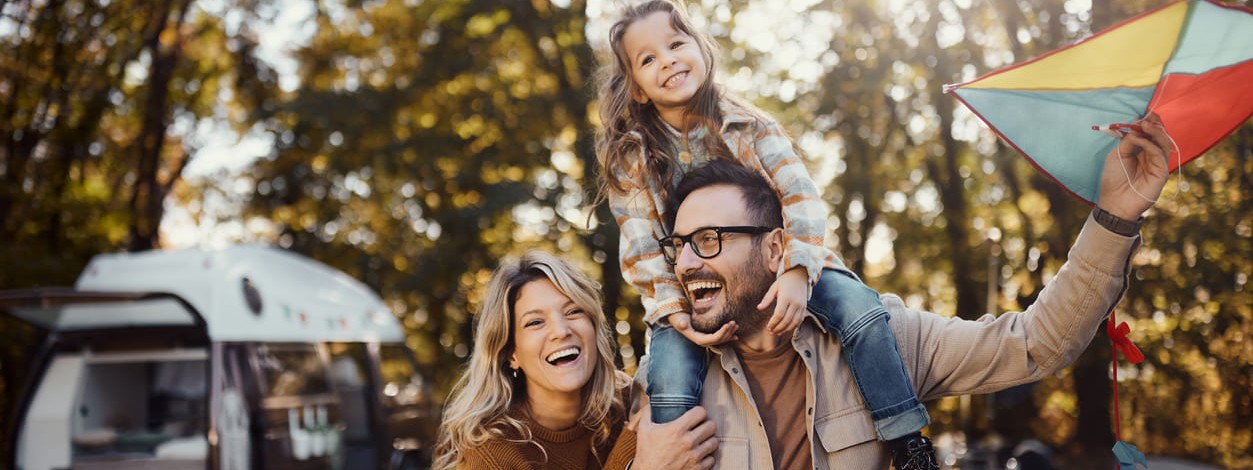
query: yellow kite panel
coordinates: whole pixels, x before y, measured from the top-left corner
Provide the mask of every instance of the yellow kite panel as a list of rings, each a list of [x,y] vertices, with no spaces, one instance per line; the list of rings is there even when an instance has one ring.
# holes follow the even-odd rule
[[[1010,90],[1085,90],[1123,87],[1134,88],[1154,86],[1159,80],[1165,64],[1175,47],[1188,10],[1188,2],[1178,2],[1146,16],[1135,18],[1084,41],[1085,47],[1071,47],[969,84],[966,88],[990,88]]]

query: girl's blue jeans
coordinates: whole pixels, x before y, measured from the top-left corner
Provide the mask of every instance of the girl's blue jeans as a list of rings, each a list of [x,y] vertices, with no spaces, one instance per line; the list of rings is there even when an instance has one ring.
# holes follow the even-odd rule
[[[915,393],[899,353],[895,338],[888,324],[888,313],[880,301],[878,293],[864,284],[849,271],[825,269],[808,303],[808,308],[830,333],[837,335],[857,387],[870,412],[880,440],[890,440],[918,431],[929,422],[929,416]],[[652,328],[648,374],[648,392],[653,422],[659,423],[671,422],[698,404],[708,366],[707,349],[691,342],[673,327],[658,325]]]

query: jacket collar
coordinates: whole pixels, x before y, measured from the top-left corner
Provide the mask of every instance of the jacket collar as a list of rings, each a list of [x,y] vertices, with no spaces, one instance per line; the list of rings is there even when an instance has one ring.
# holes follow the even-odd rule
[[[723,120],[721,127],[720,132],[725,134],[732,126],[751,124],[755,119],[744,109],[727,101],[722,102]]]

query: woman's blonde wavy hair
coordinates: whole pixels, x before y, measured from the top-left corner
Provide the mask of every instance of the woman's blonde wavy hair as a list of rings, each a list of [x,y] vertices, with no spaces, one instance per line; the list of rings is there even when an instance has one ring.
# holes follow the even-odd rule
[[[764,118],[763,114],[753,106],[733,96],[723,93],[715,81],[717,45],[708,35],[696,29],[680,0],[652,0],[624,7],[619,18],[609,29],[609,42],[611,57],[599,70],[599,115],[602,125],[597,135],[596,151],[601,170],[601,180],[595,204],[604,201],[610,192],[623,193],[628,189],[623,177],[634,173],[632,160],[642,155],[643,161],[640,169],[665,201],[674,177],[674,153],[664,123],[652,102],[640,103],[631,97],[641,89],[631,76],[631,64],[622,41],[627,29],[636,22],[660,11],[668,14],[673,28],[692,37],[708,67],[703,82],[689,102],[684,117],[687,130],[703,126],[708,130],[699,141],[717,159],[737,161],[719,132],[724,115],[719,103],[724,100],[732,102],[754,117]],[[691,145],[683,131],[684,146]]]
[[[617,371],[614,365],[611,332],[603,313],[599,283],[558,257],[546,252],[534,251],[501,262],[491,278],[481,312],[476,321],[475,345],[467,368],[455,386],[445,407],[436,452],[435,469],[453,469],[462,461],[467,450],[495,439],[514,439],[506,436],[522,436],[521,441],[534,443],[545,456],[547,452],[537,443],[523,421],[509,416],[507,412],[516,407],[526,415],[525,377],[513,378],[508,360],[513,348],[514,307],[522,287],[531,282],[547,279],[563,294],[587,313],[595,328],[598,357],[591,377],[583,389],[583,412],[577,422],[593,432],[593,450],[609,439],[614,422],[626,418],[626,406],[617,391],[629,385],[629,377]]]

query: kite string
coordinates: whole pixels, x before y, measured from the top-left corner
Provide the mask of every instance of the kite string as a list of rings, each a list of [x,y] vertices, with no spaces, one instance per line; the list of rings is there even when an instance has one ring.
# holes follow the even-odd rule
[[[1112,387],[1114,420],[1114,429],[1116,442],[1121,442],[1121,432],[1120,405],[1118,391],[1118,364],[1117,366],[1118,351],[1113,337],[1111,336]],[[1111,308],[1110,313],[1109,321],[1114,323],[1115,313],[1115,309]],[[1116,458],[1116,470],[1123,468]]]
[[[1184,183],[1182,180],[1182,154],[1176,142],[1163,127],[1163,132],[1171,143],[1178,160],[1177,173],[1177,183],[1173,196],[1177,195]],[[1132,182],[1121,153],[1121,145],[1116,145],[1116,149],[1118,156],[1118,160],[1128,183],[1128,186],[1135,194],[1151,204],[1157,203],[1158,199],[1151,199],[1145,196],[1137,190]]]

